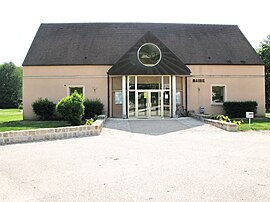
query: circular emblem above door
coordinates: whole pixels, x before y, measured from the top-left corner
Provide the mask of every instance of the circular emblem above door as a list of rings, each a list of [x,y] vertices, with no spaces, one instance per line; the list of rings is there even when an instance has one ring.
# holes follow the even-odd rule
[[[160,62],[161,58],[161,52],[158,46],[152,43],[144,43],[138,50],[137,55],[139,62],[145,66],[149,66],[151,67],[156,65]]]

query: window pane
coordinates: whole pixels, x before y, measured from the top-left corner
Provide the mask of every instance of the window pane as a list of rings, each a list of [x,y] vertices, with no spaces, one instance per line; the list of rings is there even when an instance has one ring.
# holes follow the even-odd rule
[[[161,89],[161,76],[141,76],[143,77],[138,76],[137,79],[137,89]]]
[[[222,86],[212,86],[212,102],[215,103],[223,103],[224,101],[224,88],[226,87]]]
[[[165,91],[163,94],[163,103],[164,117],[170,117],[170,93],[169,91]]]
[[[139,51],[138,52],[138,58],[141,63],[146,66],[154,66],[158,64],[161,58],[161,53],[159,48],[154,44],[147,43],[140,47]]]
[[[148,108],[149,110],[148,105],[149,99],[148,92],[138,92],[138,114],[139,118],[141,116],[145,117],[146,116],[148,117],[149,116],[148,113]]]
[[[183,90],[183,78],[185,77],[182,77],[176,76],[176,86],[177,90]]]
[[[135,115],[135,92],[129,92],[129,117],[134,117]]]
[[[176,104],[181,105],[181,107],[183,102],[182,101],[182,92],[181,91],[177,91],[176,94]]]
[[[69,88],[70,90],[70,96],[72,94],[76,91],[78,91],[76,92],[82,96],[83,96],[83,87],[71,87]]]
[[[129,89],[134,90],[135,88],[135,76],[130,76],[129,79]]]
[[[163,76],[163,89],[170,89],[170,82],[169,81],[170,77],[168,76]]]

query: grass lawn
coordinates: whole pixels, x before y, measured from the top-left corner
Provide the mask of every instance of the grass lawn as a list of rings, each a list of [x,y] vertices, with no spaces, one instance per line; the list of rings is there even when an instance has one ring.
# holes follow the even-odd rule
[[[8,131],[23,130],[33,129],[42,128],[48,128],[59,127],[68,126],[68,123],[64,121],[25,121],[23,120],[22,111],[19,109],[0,109],[0,132]]]
[[[270,113],[267,113],[265,118],[255,118],[251,120],[251,126],[249,129],[248,119],[243,119],[244,121],[245,122],[241,125],[239,127],[240,130],[270,130]]]

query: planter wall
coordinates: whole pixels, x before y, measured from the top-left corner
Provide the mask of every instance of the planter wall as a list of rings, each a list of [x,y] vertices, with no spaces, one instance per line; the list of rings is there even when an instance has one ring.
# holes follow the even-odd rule
[[[192,114],[191,116],[194,118],[199,119],[199,120],[212,125],[225,130],[230,132],[234,132],[238,131],[238,127],[237,124],[225,122],[216,120],[210,119],[210,116],[209,115],[199,114]]]
[[[14,131],[4,132],[0,132],[0,145],[11,144],[16,143],[29,142],[36,141],[49,140],[62,139],[78,137],[95,136],[100,135],[101,131],[102,131],[103,125],[106,119],[106,117],[102,117],[102,119],[99,119],[94,122],[91,126],[86,125],[78,126],[73,126],[56,128],[40,129],[28,130]]]

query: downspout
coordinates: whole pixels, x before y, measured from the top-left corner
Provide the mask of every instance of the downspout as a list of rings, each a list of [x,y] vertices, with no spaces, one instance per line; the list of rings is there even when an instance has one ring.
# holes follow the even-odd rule
[[[107,71],[107,97],[108,101],[107,99],[108,105],[107,117],[110,117],[110,86],[109,75]]]
[[[126,96],[126,84],[127,86],[126,81],[126,76],[124,75],[122,75],[122,95],[123,99],[122,104],[122,118],[125,119],[127,118],[127,114],[126,111],[127,113],[126,104],[127,103]]]
[[[172,97],[171,95],[172,99],[172,110],[173,112],[172,117],[175,118],[176,116],[176,76],[174,75],[172,75]]]
[[[187,96],[188,98],[187,84],[187,77],[185,77],[185,88],[186,94],[185,98],[186,108],[186,112],[188,112],[188,101]]]

